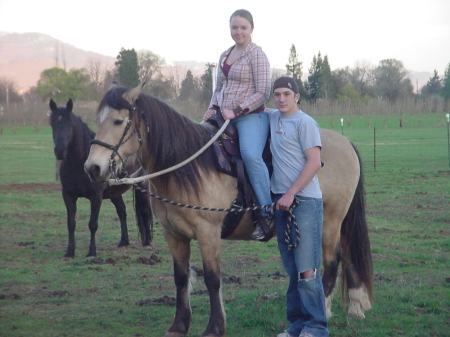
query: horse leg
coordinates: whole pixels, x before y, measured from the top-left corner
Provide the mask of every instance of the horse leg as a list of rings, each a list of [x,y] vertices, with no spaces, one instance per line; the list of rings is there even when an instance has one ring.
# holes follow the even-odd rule
[[[129,238],[127,224],[127,216],[125,203],[124,203],[122,195],[117,196],[119,197],[111,197],[111,201],[114,205],[118,216],[119,218],[121,230],[121,237],[120,241],[117,246],[117,247],[121,247],[128,246],[129,244]]]
[[[343,223],[341,232],[342,238],[342,251],[343,275],[342,279],[344,287],[348,293],[349,302],[348,316],[352,317],[365,318],[364,311],[371,309],[372,285],[373,278],[372,259],[368,230],[365,214],[365,204],[363,184],[362,178],[360,179],[351,204]]]
[[[102,202],[102,196],[100,192],[99,194],[94,197],[90,200],[91,209],[90,218],[88,226],[91,234],[89,249],[88,253],[85,257],[96,257],[96,245],[95,238],[96,232],[98,228],[98,219],[101,206]]]
[[[340,221],[336,221],[335,217],[331,218],[326,212],[324,215],[324,227],[322,241],[322,251],[324,271],[322,280],[326,299],[326,314],[329,319],[332,315],[331,306],[337,279],[339,265],[341,261],[341,254],[339,242],[340,238]]]
[[[225,311],[223,306],[221,288],[220,254],[220,233],[216,233],[216,235],[208,235],[204,237],[198,237],[198,241],[202,257],[204,273],[204,281],[209,293],[210,301],[210,316],[208,324],[202,335],[204,337],[220,337],[225,335]]]
[[[153,216],[152,209],[150,203],[149,196],[144,192],[139,191],[138,189],[134,188],[134,192],[135,198],[134,197],[136,219],[140,234],[143,247],[151,247],[152,235],[151,228],[153,224]]]
[[[63,190],[62,194],[63,198],[66,208],[67,221],[68,235],[68,244],[66,252],[63,258],[74,258],[75,254],[75,239],[76,219],[75,219],[77,207],[76,203],[78,198],[68,194]]]
[[[190,303],[191,284],[189,263],[191,250],[190,247],[190,239],[174,235],[166,230],[163,233],[168,244],[173,258],[174,278],[176,289],[176,310],[173,322],[163,337],[181,337],[187,335],[192,319],[192,313]]]

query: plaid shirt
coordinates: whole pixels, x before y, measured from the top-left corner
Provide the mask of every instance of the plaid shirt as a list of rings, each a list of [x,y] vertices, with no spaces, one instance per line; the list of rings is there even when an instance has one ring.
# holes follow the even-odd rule
[[[232,64],[227,78],[223,71],[223,64],[234,46],[222,53],[219,60],[216,88],[211,99],[210,108],[217,104],[222,110],[229,109],[234,111],[236,116],[254,111],[264,105],[270,96],[271,81],[270,72],[270,64],[265,54],[260,47],[251,42],[245,49],[241,57]]]

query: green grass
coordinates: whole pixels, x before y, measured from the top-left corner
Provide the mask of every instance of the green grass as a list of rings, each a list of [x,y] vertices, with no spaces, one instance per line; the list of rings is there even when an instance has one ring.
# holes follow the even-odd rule
[[[144,250],[139,244],[137,229],[134,224],[131,193],[125,195],[128,212],[131,246],[125,249],[116,248],[120,236],[119,223],[112,204],[107,201],[102,205],[97,236],[98,259],[85,259],[89,242],[89,203],[82,198],[78,203],[76,239],[77,247],[75,260],[62,261],[67,242],[65,210],[55,177],[55,161],[50,127],[38,128],[28,127],[4,128],[0,138],[1,173],[0,182],[0,336],[16,337],[23,336],[163,336],[174,314],[174,307],[167,304],[174,296],[171,257],[163,239],[160,224],[155,224],[154,251]],[[332,336],[344,337],[415,336],[448,337],[450,310],[450,207],[450,176],[447,153],[447,130],[445,125],[436,126],[436,114],[420,116],[404,116],[404,128],[399,128],[394,119],[382,125],[387,116],[371,116],[353,121],[351,127],[345,124],[344,133],[358,148],[364,161],[368,218],[374,265],[374,308],[367,312],[364,320],[347,319],[338,291],[335,297],[329,328]],[[227,336],[274,336],[288,327],[285,315],[285,293],[287,281],[274,240],[264,244],[257,242],[222,241],[223,297],[227,314]],[[193,321],[189,337],[200,336],[207,323],[209,306],[203,280],[200,275],[192,293]],[[321,127],[330,128],[330,120],[337,119],[334,130],[341,132],[339,118],[318,118]],[[193,243],[192,266],[201,269],[199,249]],[[155,254],[161,261],[152,265],[143,264],[141,260]],[[376,127],[376,163],[373,159],[373,123]],[[156,300],[167,302],[156,305]]]

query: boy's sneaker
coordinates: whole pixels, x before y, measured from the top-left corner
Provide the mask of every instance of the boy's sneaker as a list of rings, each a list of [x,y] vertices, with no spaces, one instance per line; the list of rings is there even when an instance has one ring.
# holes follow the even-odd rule
[[[291,335],[286,331],[285,331],[282,333],[277,335],[277,337],[295,337]]]

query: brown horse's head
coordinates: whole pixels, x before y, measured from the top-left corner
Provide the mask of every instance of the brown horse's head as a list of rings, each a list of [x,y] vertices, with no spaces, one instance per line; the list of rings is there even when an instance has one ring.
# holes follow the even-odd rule
[[[92,143],[89,155],[85,165],[85,170],[92,181],[99,182],[105,182],[112,176],[118,176],[128,158],[135,156],[141,145],[140,127],[139,116],[136,112],[135,103],[140,94],[145,83],[131,90],[115,85],[111,87],[102,100],[99,105],[97,123],[98,128],[95,139]]]

